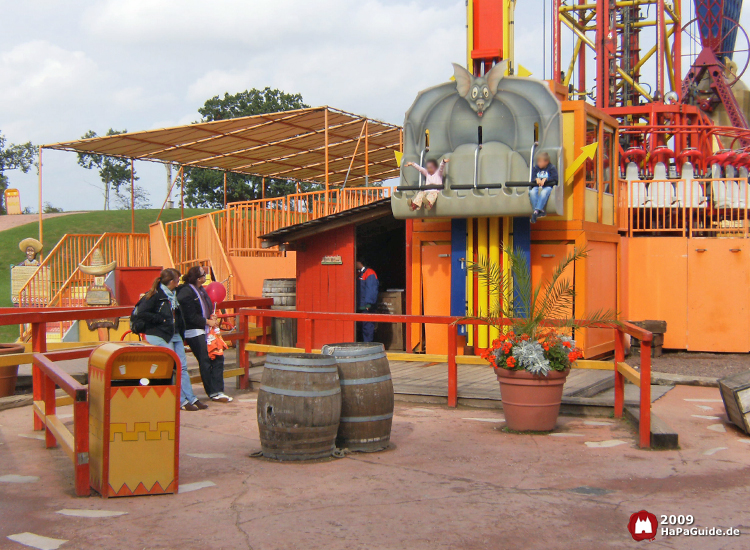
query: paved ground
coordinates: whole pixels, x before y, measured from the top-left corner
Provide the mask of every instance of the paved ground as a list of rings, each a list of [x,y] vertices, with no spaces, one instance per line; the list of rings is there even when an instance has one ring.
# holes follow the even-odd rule
[[[247,456],[259,448],[254,393],[239,394],[236,403],[212,406],[205,412],[182,413],[181,485],[208,482],[215,485],[177,495],[118,499],[74,498],[71,465],[61,449],[43,450],[41,441],[18,436],[31,434],[31,410],[27,407],[0,412],[0,475],[35,476],[22,483],[0,482],[0,549],[25,548],[5,537],[25,532],[66,541],[62,549],[285,549],[368,550],[636,548],[625,527],[631,514],[644,508],[656,514],[692,514],[697,526],[735,526],[746,533],[736,538],[658,537],[648,548],[750,549],[750,519],[747,508],[750,439],[727,423],[717,389],[679,386],[654,404],[654,411],[679,431],[682,450],[657,452],[636,449],[634,431],[625,423],[609,419],[561,418],[556,435],[516,435],[502,432],[502,412],[397,404],[390,451],[374,454],[360,454],[308,464],[284,464]],[[119,517],[67,517],[56,512],[64,509],[127,512]],[[35,540],[36,547],[55,548]]]
[[[659,372],[685,375],[706,376],[721,378],[745,371],[750,370],[750,354],[706,353],[679,351],[665,351],[662,357],[652,358],[652,371]]]
[[[2,231],[30,223],[38,221],[38,214],[22,214],[18,215],[4,215],[0,216],[0,231]],[[43,214],[43,220],[71,214],[79,213],[81,212],[63,212],[61,213],[55,213]]]

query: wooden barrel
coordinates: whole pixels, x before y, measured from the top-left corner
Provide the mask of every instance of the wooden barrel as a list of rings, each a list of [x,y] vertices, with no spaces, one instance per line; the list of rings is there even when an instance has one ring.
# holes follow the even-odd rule
[[[341,392],[336,361],[333,357],[311,354],[269,354],[266,360],[257,402],[257,416],[263,456],[280,460],[304,460],[329,457],[334,449],[341,411]]]
[[[275,310],[292,311],[296,310],[296,279],[267,279],[263,281],[262,297],[273,298],[274,304],[271,308]],[[272,343],[277,346],[292,347],[296,347],[297,343],[297,320],[286,318],[274,318],[271,322],[272,328]]]
[[[282,279],[266,279],[263,281],[262,296],[268,298],[273,298],[274,302],[273,306],[296,306],[296,279],[292,278],[284,278]]]
[[[352,450],[371,452],[385,449],[389,444],[394,406],[394,394],[389,365],[383,345],[379,343],[341,343],[323,346],[323,353],[335,357],[338,367],[342,395],[341,418],[336,442],[338,447]]]

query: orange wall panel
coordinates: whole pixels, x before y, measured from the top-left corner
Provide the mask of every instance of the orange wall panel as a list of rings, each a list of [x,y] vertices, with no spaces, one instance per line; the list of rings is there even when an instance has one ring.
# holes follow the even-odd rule
[[[227,257],[232,270],[235,293],[240,295],[258,297],[262,295],[263,279],[284,278],[296,278],[296,252],[287,252],[286,257]]]
[[[585,311],[576,311],[576,317],[585,318],[598,310],[609,310],[616,311],[617,307],[617,244],[610,242],[602,242],[588,241],[588,257],[584,259],[586,263],[585,300]],[[614,329],[585,329],[585,349],[586,357],[594,357],[613,350],[614,346]],[[576,288],[578,294],[582,289]]]
[[[627,320],[664,320],[668,323],[663,347],[674,349],[687,349],[688,317],[688,240],[684,238],[660,238],[640,237],[627,239],[627,261],[623,258],[623,270],[627,273],[623,282],[627,285]]]
[[[688,244],[687,309],[687,350],[694,351],[729,352],[743,353],[750,351],[750,332],[748,328],[748,305],[750,278],[750,247],[743,239],[691,239]],[[668,334],[673,329],[668,325]]]

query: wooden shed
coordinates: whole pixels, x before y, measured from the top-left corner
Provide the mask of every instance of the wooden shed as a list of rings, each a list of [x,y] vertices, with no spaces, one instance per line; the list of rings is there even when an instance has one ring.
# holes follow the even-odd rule
[[[359,256],[379,274],[380,290],[406,290],[405,221],[393,219],[390,198],[307,222],[287,227],[262,236],[264,247],[278,246],[285,250],[296,250],[297,309],[301,311],[352,313],[356,311],[356,261]],[[356,327],[351,321],[316,322],[312,345],[317,348],[325,344],[356,341]],[[304,327],[301,323],[298,327],[298,341],[304,341]]]

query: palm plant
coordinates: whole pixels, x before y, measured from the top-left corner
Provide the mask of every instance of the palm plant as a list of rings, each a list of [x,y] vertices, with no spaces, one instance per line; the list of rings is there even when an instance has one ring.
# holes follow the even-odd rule
[[[533,285],[529,260],[521,250],[507,247],[503,250],[509,263],[511,277],[507,277],[501,266],[481,257],[478,262],[468,262],[468,269],[478,275],[479,281],[487,285],[490,295],[496,297],[486,313],[479,311],[475,318],[501,329],[501,336],[483,355],[495,366],[513,370],[524,369],[535,374],[545,375],[551,370],[564,370],[581,355],[572,339],[559,334],[559,330],[568,328],[577,329],[594,326],[609,325],[613,327],[619,325],[616,312],[609,310],[597,310],[587,315],[585,319],[576,319],[572,314],[576,294],[572,281],[563,275],[571,264],[588,256],[587,250],[574,251],[556,266],[549,280]],[[503,334],[503,321],[510,322],[511,330],[507,335]]]

